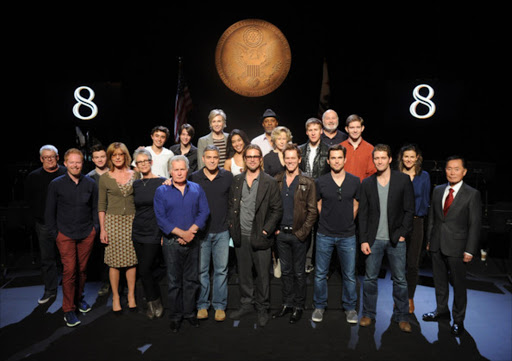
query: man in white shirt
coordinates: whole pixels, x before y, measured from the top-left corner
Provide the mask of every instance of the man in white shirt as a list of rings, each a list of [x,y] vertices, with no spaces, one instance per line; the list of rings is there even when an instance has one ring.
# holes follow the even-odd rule
[[[262,152],[263,157],[268,153],[274,149],[274,146],[271,140],[271,133],[279,124],[277,115],[273,110],[268,109],[263,113],[262,120],[262,125],[264,129],[264,133],[254,138],[251,143],[259,146]]]
[[[145,147],[152,155],[152,173],[158,176],[166,178],[170,178],[169,168],[170,164],[169,163],[170,159],[174,156],[174,153],[170,150],[164,147],[164,145],[169,138],[170,134],[169,129],[163,126],[157,126],[152,129],[151,133],[152,145]],[[132,167],[136,168],[134,163],[132,163]]]

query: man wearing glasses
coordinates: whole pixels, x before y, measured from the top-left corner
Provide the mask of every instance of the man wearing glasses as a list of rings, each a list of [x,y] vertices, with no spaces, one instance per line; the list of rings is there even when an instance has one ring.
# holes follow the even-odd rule
[[[312,315],[312,321],[321,323],[327,304],[328,295],[327,276],[332,254],[335,248],[339,258],[342,272],[343,282],[342,303],[348,323],[358,323],[358,318],[356,308],[357,299],[355,267],[357,244],[355,234],[355,219],[357,214],[359,202],[360,179],[344,170],[346,152],[346,148],[339,144],[329,148],[327,161],[331,169],[330,173],[325,174],[316,179],[317,201],[319,215],[318,229],[316,239],[316,248],[314,288],[313,302],[315,308]]]
[[[40,250],[40,260],[42,275],[44,286],[44,294],[38,301],[39,304],[44,304],[56,296],[58,284],[58,274],[56,262],[56,257],[55,240],[50,237],[48,230],[45,224],[45,209],[48,186],[52,180],[66,173],[66,168],[58,164],[59,157],[57,148],[52,145],[45,145],[39,149],[40,159],[42,166],[29,173],[26,180],[25,187],[25,198],[28,203],[30,212],[33,219]]]
[[[230,318],[239,319],[243,316],[253,312],[253,303],[258,313],[258,323],[260,327],[265,326],[269,320],[270,298],[270,273],[271,249],[274,239],[274,234],[280,221],[283,211],[279,187],[277,181],[262,170],[262,153],[260,147],[254,144],[249,144],[245,149],[243,155],[245,166],[245,171],[234,177],[229,196],[228,218],[229,230],[235,247],[238,264],[238,270],[240,294],[240,308],[230,313]],[[256,272],[256,281],[253,285],[253,265]]]

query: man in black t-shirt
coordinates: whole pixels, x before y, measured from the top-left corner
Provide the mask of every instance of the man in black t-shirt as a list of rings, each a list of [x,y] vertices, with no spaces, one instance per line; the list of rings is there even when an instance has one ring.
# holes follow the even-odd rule
[[[359,178],[349,173],[344,170],[346,148],[341,145],[336,145],[329,148],[328,161],[331,171],[316,180],[316,184],[318,207],[320,214],[316,242],[315,272],[313,301],[315,308],[311,318],[315,322],[322,322],[328,298],[327,278],[332,252],[336,249],[341,267],[343,279],[342,303],[346,316],[346,321],[350,323],[357,323],[358,319],[356,308],[357,299],[355,265],[357,245],[354,220],[358,211],[360,182]]]

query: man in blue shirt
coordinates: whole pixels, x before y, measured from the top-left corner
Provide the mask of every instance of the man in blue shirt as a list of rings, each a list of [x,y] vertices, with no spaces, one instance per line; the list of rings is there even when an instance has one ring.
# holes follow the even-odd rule
[[[199,325],[196,315],[196,301],[199,284],[198,272],[199,268],[199,239],[195,236],[199,230],[204,228],[210,212],[205,192],[199,184],[186,180],[189,167],[188,159],[182,155],[177,155],[171,158],[171,178],[170,185],[165,184],[156,189],[154,200],[154,209],[158,225],[163,233],[162,249],[167,268],[168,284],[168,297],[171,321],[170,325],[172,332],[178,332],[182,319],[187,319],[192,326],[198,327]]]
[[[83,313],[90,311],[91,307],[85,301],[82,296],[86,278],[86,270],[88,262],[99,225],[97,208],[98,198],[97,188],[93,179],[81,174],[83,163],[83,155],[81,151],[73,148],[67,151],[64,157],[64,163],[68,172],[56,178],[49,184],[45,210],[45,224],[48,229],[49,236],[55,241],[60,253],[63,266],[62,279],[63,303],[62,307],[67,327],[73,327],[81,324],[76,315],[75,295],[78,295],[77,303],[79,311]],[[78,283],[76,281],[78,270]],[[75,291],[78,284],[78,292]]]

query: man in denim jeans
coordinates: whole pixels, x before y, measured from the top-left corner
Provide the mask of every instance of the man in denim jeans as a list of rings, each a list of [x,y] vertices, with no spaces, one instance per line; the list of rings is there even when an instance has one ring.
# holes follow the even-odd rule
[[[168,283],[168,301],[170,313],[170,327],[172,332],[178,332],[184,318],[194,327],[199,326],[196,314],[197,293],[199,289],[198,271],[199,267],[199,240],[196,236],[197,232],[204,228],[210,212],[207,199],[204,190],[196,183],[186,180],[189,167],[188,158],[182,155],[176,155],[171,158],[171,185],[165,184],[157,188],[154,198],[154,210],[158,225],[163,234],[162,250],[167,269]]]
[[[219,167],[219,161],[220,157],[219,150],[215,145],[207,145],[203,153],[202,159],[205,166],[192,174],[189,179],[202,187],[206,194],[210,210],[210,214],[205,231],[200,240],[200,247],[199,278],[201,286],[197,303],[197,319],[208,319],[208,310],[210,306],[210,262],[213,261],[213,286],[211,303],[215,311],[215,321],[225,321],[225,312],[227,305],[228,289],[229,232],[227,222],[228,198],[233,178],[232,173]]]
[[[405,275],[406,263],[406,244],[405,239],[412,229],[413,218],[415,210],[414,191],[410,177],[405,174],[395,170],[391,170],[390,166],[392,159],[389,145],[378,144],[373,151],[373,159],[377,172],[362,181],[359,214],[359,225],[361,250],[366,256],[366,269],[363,287],[363,310],[360,325],[364,327],[371,325],[376,317],[376,309],[378,293],[378,277],[384,253],[386,253],[389,262],[393,284],[393,297],[394,303],[392,320],[398,323],[401,331],[411,332],[411,327],[408,321],[409,315],[408,289]]]
[[[343,283],[342,303],[348,323],[357,323],[358,318],[356,309],[357,297],[355,268],[357,244],[355,234],[355,218],[358,210],[360,183],[360,179],[344,170],[346,148],[339,144],[329,147],[328,160],[331,172],[321,176],[316,180],[317,202],[320,215],[316,240],[316,248],[314,290],[313,302],[315,308],[312,315],[312,320],[317,323],[322,321],[328,298],[327,276],[332,254],[335,248],[338,255],[342,271]]]

